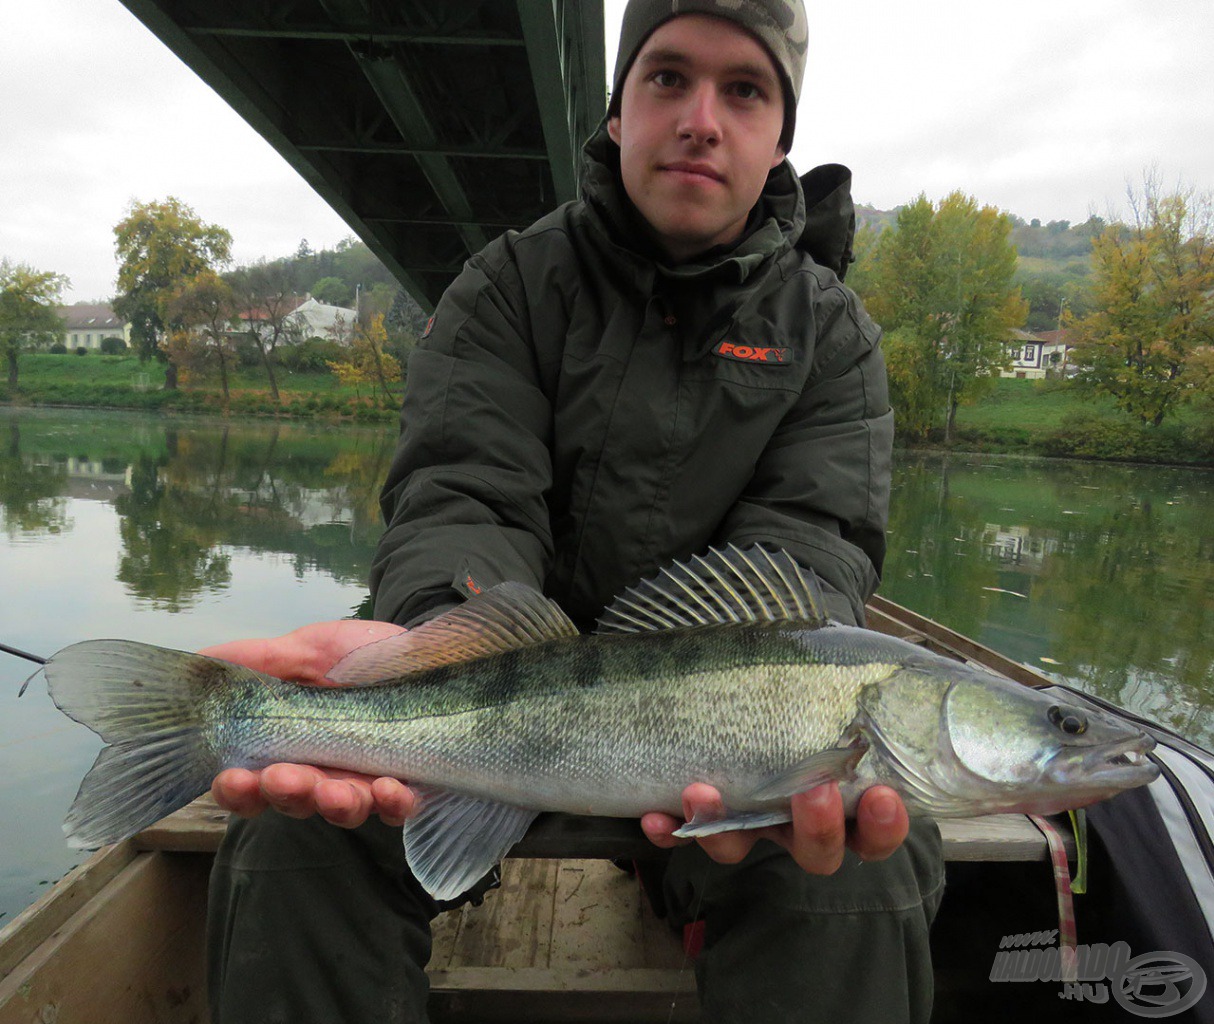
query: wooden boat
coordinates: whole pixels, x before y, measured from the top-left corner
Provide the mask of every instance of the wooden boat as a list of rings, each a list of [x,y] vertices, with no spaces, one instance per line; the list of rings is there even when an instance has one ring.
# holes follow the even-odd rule
[[[652,854],[636,823],[551,815],[541,818],[503,866],[501,890],[489,893],[483,906],[452,911],[437,919],[430,971],[433,1021],[691,1021],[698,1020],[692,964],[678,936],[653,914],[638,882],[606,859]],[[203,940],[207,875],[227,817],[205,797],[131,839],[99,851],[0,931],[0,1024],[88,1022],[92,1024],[196,1024],[207,1020]],[[957,874],[963,895],[951,910],[948,896],[933,935],[938,980],[937,1019],[972,1019],[976,1005],[987,1011],[988,974],[1006,919],[983,923],[964,880],[965,872],[981,871],[984,893],[1017,889],[1029,879],[1047,913],[1055,896],[1045,836],[1023,815],[998,815],[940,823],[952,887]],[[998,653],[877,596],[869,606],[869,626],[956,658],[976,662],[1029,686],[1050,685],[1051,681]],[[1038,985],[1057,1008],[1057,989]]]

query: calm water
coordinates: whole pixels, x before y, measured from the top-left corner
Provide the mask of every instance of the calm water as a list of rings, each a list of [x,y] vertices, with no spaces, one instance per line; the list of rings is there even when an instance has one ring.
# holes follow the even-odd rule
[[[238,636],[275,635],[308,621],[348,615],[365,600],[365,577],[379,528],[376,494],[392,452],[393,430],[182,421],[123,414],[0,410],[0,640],[42,655],[81,639],[114,635],[188,650]],[[933,459],[905,456],[897,467],[885,594],[1019,659],[1151,715],[1208,744],[1214,737],[1214,475],[1194,471],[967,458]],[[59,824],[100,744],[91,733],[60,715],[38,681],[17,701],[27,664],[0,654],[0,925],[80,859],[64,845]]]

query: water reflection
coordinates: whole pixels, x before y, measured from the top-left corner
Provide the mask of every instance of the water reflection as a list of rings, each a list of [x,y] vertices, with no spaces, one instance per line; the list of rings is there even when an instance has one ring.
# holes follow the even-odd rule
[[[1142,712],[1208,744],[1214,739],[1214,547],[1214,474],[1188,469],[1102,465],[1024,460],[907,456],[896,469],[884,593],[1019,660],[1077,683],[1083,688]]]
[[[0,521],[10,539],[29,541],[41,535],[70,532],[69,499],[108,502],[117,514],[120,546],[116,575],[131,596],[168,612],[187,611],[205,594],[223,591],[232,584],[232,549],[239,548],[289,555],[299,576],[318,570],[346,583],[364,584],[372,547],[379,532],[377,493],[391,455],[393,439],[389,430],[331,431],[281,424],[237,426],[164,424],[159,431],[126,432],[124,418],[66,419],[64,414],[10,415],[3,428],[6,442],[0,461]]]

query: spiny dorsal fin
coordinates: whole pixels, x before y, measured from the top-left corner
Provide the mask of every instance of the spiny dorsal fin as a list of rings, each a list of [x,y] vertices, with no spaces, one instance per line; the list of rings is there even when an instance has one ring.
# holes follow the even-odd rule
[[[706,556],[693,556],[689,561],[664,568],[656,577],[629,588],[615,599],[598,621],[598,633],[626,633],[727,623],[775,622],[793,620],[817,626],[826,624],[827,619],[821,587],[813,571],[803,568],[783,550],[772,552],[759,545],[743,551],[732,544],[723,550],[711,549]]]
[[[576,636],[578,631],[559,606],[525,583],[507,582],[495,586],[442,615],[407,632],[365,645],[348,654],[326,675],[331,682],[346,685],[366,685],[476,658],[529,646],[556,638]]]

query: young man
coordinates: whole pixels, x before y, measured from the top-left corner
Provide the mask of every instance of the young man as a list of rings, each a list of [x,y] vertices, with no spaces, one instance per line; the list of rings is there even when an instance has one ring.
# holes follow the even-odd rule
[[[834,618],[860,622],[883,555],[892,422],[876,328],[837,278],[796,247],[806,218],[801,188],[787,161],[805,56],[806,20],[799,0],[633,0],[626,10],[609,119],[586,147],[583,198],[475,255],[444,297],[411,364],[401,440],[382,498],[387,526],[371,575],[378,623],[322,623],[269,643],[240,643],[210,651],[290,678],[317,679],[347,650],[456,606],[474,586],[518,579],[545,591],[585,629],[618,591],[669,562],[728,542],[782,547],[823,579]],[[837,789],[831,785],[796,797],[791,826],[716,836],[675,850],[665,875],[666,898],[675,916],[706,920],[706,945],[697,965],[705,1021],[927,1020],[932,997],[926,933],[943,885],[938,836],[931,824],[910,831],[897,794],[878,786],[865,795],[848,846]],[[276,766],[261,773],[227,772],[215,782],[219,802],[242,814],[281,811],[234,825],[216,861],[211,904],[212,1009],[216,1021],[424,1019],[430,919],[437,909],[406,871],[398,827],[413,805],[407,785],[300,766]],[[642,824],[658,845],[674,846],[670,816],[651,813]],[[685,792],[686,813],[720,804],[715,790],[696,784]]]

